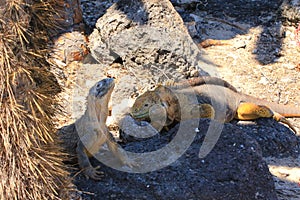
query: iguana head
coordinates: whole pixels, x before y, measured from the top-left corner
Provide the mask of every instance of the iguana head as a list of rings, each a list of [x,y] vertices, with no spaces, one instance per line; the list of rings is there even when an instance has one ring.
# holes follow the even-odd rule
[[[87,109],[90,116],[90,118],[97,117],[99,122],[100,121],[105,123],[107,115],[108,115],[108,107],[109,101],[115,85],[114,80],[113,78],[107,78],[98,82],[89,90],[89,94],[87,98]]]
[[[154,91],[147,91],[138,97],[132,107],[131,112],[131,116],[136,119],[139,120],[149,120],[149,112],[152,106],[159,104],[160,105],[161,103],[159,95]]]
[[[110,94],[112,93],[115,83],[113,78],[107,78],[100,81],[99,81],[90,89],[89,94],[90,95],[95,97],[99,99],[107,95],[108,94],[110,98]]]

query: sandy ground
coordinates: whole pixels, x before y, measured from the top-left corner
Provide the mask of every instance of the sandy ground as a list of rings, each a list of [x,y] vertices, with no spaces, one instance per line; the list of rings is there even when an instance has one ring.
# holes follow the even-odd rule
[[[217,71],[219,76],[231,83],[242,92],[248,94],[268,100],[291,105],[300,106],[300,99],[299,92],[300,88],[299,58],[298,56],[300,47],[297,46],[295,40],[295,27],[281,27],[285,33],[286,37],[282,39],[280,55],[271,62],[267,64],[261,63],[257,58],[257,48],[265,48],[263,47],[258,47],[257,43],[263,30],[261,26],[250,28],[246,34],[238,35],[226,41],[229,42],[229,45],[213,46],[203,49],[206,59],[213,60],[215,65],[218,66]],[[277,192],[278,198],[282,200],[300,200],[300,157],[296,158],[290,157],[279,159],[281,158],[264,158],[269,166],[270,171],[274,176],[275,184]],[[300,130],[300,119],[289,119],[296,128],[299,133]],[[260,49],[262,56],[268,56],[268,49]],[[222,36],[214,39],[223,39],[224,33]],[[242,48],[238,48],[241,44],[245,44]]]

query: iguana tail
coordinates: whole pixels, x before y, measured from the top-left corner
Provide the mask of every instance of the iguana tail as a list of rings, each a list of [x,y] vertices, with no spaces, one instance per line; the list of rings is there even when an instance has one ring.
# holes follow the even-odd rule
[[[267,106],[273,110],[274,111],[280,114],[285,117],[295,117],[300,118],[300,108],[295,106],[284,105],[273,102],[269,102],[269,101],[253,97],[248,95],[242,94],[242,98],[241,101],[244,102],[254,103],[258,105],[262,105]]]
[[[199,77],[195,77],[185,80],[179,82],[172,85],[172,88],[179,89],[204,85],[210,85],[221,86],[229,89],[235,92],[237,92],[237,89],[232,85],[226,81],[222,79],[217,77],[205,76],[201,76]]]

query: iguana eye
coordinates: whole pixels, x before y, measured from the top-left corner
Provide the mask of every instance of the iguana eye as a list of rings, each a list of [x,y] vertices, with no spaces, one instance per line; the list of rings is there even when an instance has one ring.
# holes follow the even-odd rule
[[[162,102],[161,105],[166,108],[168,107],[168,104],[166,102]]]
[[[148,104],[144,104],[145,107],[148,107],[150,105]]]

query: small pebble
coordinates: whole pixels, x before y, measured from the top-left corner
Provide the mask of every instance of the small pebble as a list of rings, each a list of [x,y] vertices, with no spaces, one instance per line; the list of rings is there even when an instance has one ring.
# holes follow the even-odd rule
[[[261,79],[257,82],[264,85],[267,85],[269,82],[267,78],[265,77],[261,77]]]

